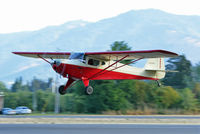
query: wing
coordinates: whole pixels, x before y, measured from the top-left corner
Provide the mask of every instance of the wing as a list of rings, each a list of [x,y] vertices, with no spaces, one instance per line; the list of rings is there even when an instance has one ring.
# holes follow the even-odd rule
[[[60,59],[68,59],[70,54],[70,52],[12,52],[15,54],[27,57],[38,58],[43,57],[41,58],[45,58]]]
[[[117,51],[99,52],[85,52],[85,55],[91,57],[98,59],[107,60],[118,60],[126,56],[126,60],[134,59],[145,58],[160,58],[175,57],[179,55],[177,54],[169,51],[161,50],[145,50],[143,51]],[[42,57],[43,58],[62,59],[68,59],[70,55],[70,52],[12,52],[15,54],[28,57],[38,58]]]
[[[86,52],[85,55],[99,59],[106,60],[118,60],[126,56],[128,56],[124,59],[129,60],[143,58],[162,58],[175,57],[179,55],[177,54],[169,51],[161,50],[145,50],[143,51],[116,51],[100,52]]]

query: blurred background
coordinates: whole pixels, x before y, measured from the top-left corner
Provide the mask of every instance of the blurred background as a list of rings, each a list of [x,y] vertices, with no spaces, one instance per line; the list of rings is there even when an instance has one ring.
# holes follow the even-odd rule
[[[141,0],[140,2],[132,0],[107,1],[87,0],[83,1],[77,0],[55,0],[49,1],[45,0],[41,1],[37,0],[31,1],[19,0],[14,2],[10,0],[6,1],[0,0],[0,15],[1,17],[0,26],[0,92],[1,108],[6,107],[14,109],[19,106],[25,106],[31,109],[35,113],[80,113],[111,114],[200,114],[200,61],[199,57],[200,49],[200,12],[198,0],[192,0],[188,2],[176,0],[170,0],[165,2],[156,0],[149,1]],[[153,49],[163,49],[178,53],[181,56],[174,58],[166,59],[166,68],[169,70],[177,70],[177,73],[167,73],[166,77],[161,81],[164,86],[160,87],[153,81],[124,80],[116,81],[91,81],[91,84],[94,88],[94,94],[90,96],[85,96],[83,83],[81,81],[69,89],[67,94],[63,96],[57,95],[57,87],[68,80],[62,78],[55,73],[50,66],[41,60],[22,57],[12,54],[13,51],[35,51],[74,52],[121,50],[151,50]],[[137,64],[142,67],[142,62]]]

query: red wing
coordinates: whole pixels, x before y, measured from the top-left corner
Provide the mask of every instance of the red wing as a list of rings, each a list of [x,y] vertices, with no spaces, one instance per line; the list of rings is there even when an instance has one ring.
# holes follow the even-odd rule
[[[68,59],[70,54],[70,52],[12,52],[15,54],[27,57],[38,58],[43,57],[41,58],[45,58],[60,59]]]

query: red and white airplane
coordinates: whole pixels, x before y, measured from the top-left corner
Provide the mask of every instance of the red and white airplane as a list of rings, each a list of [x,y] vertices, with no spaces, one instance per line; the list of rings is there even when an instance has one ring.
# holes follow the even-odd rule
[[[173,57],[179,56],[178,54],[171,52],[163,50],[146,50],[144,51],[119,51],[97,52],[74,53],[66,52],[12,52],[16,54],[23,56],[36,58],[40,58],[49,63],[55,71],[64,77],[68,78],[66,85],[61,85],[58,90],[61,95],[65,94],[67,89],[73,82],[78,80],[82,80],[85,87],[85,92],[88,96],[93,93],[93,88],[89,84],[89,80],[117,80],[128,79],[151,80],[158,80],[164,78],[166,71],[165,72],[164,58]],[[145,58],[148,58],[144,68],[138,68],[128,65]],[[119,62],[125,60],[131,60],[129,63],[123,64]],[[52,59],[52,62],[51,62],[46,59]]]

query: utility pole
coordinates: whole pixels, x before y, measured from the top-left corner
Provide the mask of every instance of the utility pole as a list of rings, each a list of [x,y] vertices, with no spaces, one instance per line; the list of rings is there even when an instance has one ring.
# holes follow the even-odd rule
[[[0,92],[0,111],[1,111],[3,107],[4,109],[4,92]]]
[[[55,98],[55,102],[54,113],[56,114],[60,113],[60,95],[58,91],[58,75],[56,75],[56,78],[54,82],[54,86],[51,86],[54,88]]]
[[[34,111],[37,111],[37,105],[36,92],[34,87],[32,87],[33,93],[33,98],[32,99],[33,103],[32,101],[33,106],[32,106]]]

